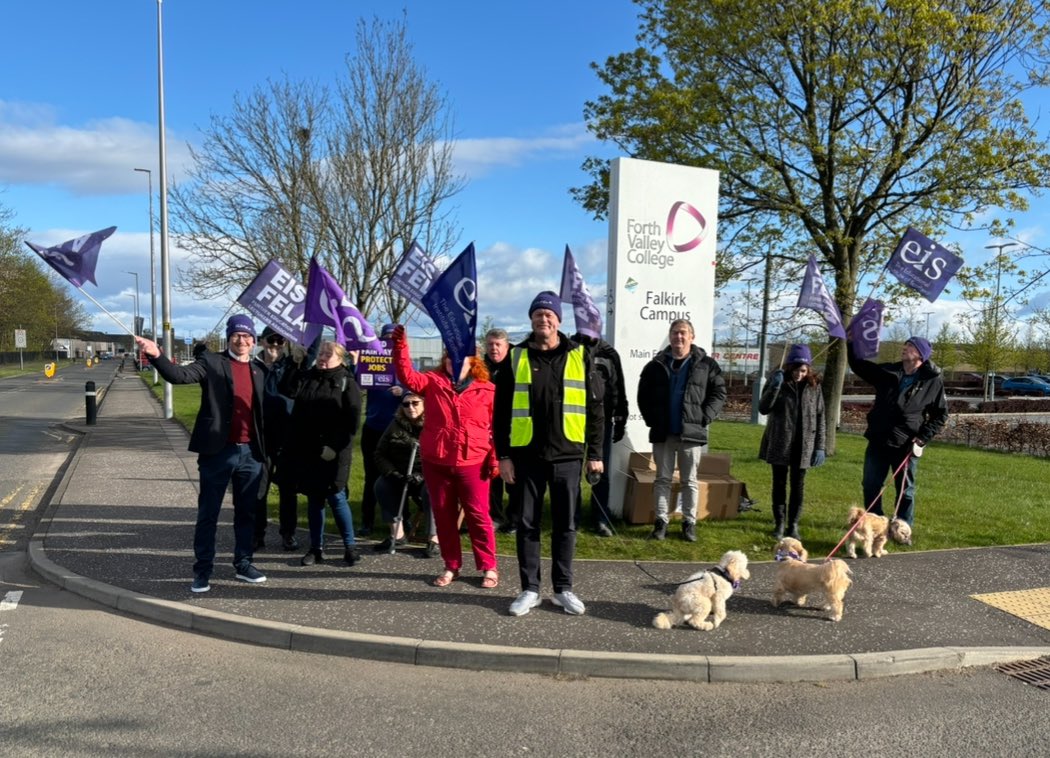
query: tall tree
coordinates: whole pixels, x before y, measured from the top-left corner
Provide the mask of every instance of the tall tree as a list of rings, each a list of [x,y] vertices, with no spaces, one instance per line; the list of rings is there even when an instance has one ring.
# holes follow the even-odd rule
[[[234,100],[231,115],[213,118],[200,147],[193,151],[194,164],[187,181],[172,191],[173,228],[190,254],[179,287],[209,296],[238,294],[270,258],[277,258],[305,279],[311,255],[336,276],[351,299],[370,319],[382,315],[401,322],[409,304],[385,285],[401,253],[415,239],[437,254],[450,250],[459,236],[445,203],[464,186],[452,166],[453,129],[445,98],[414,61],[405,22],[358,22],[355,54],[347,57],[345,75],[333,90],[305,82],[272,82]]]
[[[585,105],[590,130],[632,157],[719,169],[721,254],[730,262],[754,234],[773,225],[785,234],[784,253],[801,261],[801,253],[815,250],[835,279],[834,295],[846,319],[854,312],[861,276],[887,259],[893,244],[909,224],[934,237],[951,223],[980,229],[991,223],[977,212],[989,208],[1024,209],[1027,192],[1050,186],[1050,159],[1024,108],[1023,94],[1047,81],[1047,6],[1039,0],[637,0],[642,21],[638,49],[610,57],[595,70],[610,92]],[[845,365],[845,344],[835,339],[829,350],[825,385],[831,430],[835,429]],[[607,203],[607,163],[593,157],[584,164],[593,182],[572,192],[593,213],[604,214]]]

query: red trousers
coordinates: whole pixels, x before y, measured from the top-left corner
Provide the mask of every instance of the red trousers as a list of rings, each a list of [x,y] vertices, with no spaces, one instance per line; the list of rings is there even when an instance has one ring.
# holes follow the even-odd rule
[[[462,567],[463,562],[458,520],[460,506],[464,514],[464,523],[468,529],[477,571],[497,571],[496,543],[492,520],[489,511],[489,497],[490,481],[482,478],[481,474],[485,467],[483,463],[470,466],[447,466],[423,461],[423,473],[436,525],[441,554],[447,570],[458,572]]]

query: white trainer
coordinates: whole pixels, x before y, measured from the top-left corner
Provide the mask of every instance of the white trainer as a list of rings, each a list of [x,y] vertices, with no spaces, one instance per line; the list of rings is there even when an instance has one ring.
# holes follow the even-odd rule
[[[552,597],[552,603],[556,606],[561,607],[567,613],[573,615],[583,615],[586,609],[584,603],[571,591],[567,590],[559,593],[555,593]]]
[[[509,613],[514,616],[521,616],[527,614],[533,608],[540,605],[541,601],[538,593],[531,591],[524,591],[512,602],[509,608]]]

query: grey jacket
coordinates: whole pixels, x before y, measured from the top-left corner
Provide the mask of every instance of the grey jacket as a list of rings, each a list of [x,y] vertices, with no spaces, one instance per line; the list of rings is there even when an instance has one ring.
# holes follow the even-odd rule
[[[787,466],[793,465],[792,448],[796,433],[800,433],[799,468],[806,469],[810,467],[814,450],[825,450],[826,430],[825,405],[820,385],[812,386],[807,382],[798,384],[788,378],[776,389],[767,384],[760,398],[759,411],[768,416],[767,423],[760,445],[759,458],[772,465]]]

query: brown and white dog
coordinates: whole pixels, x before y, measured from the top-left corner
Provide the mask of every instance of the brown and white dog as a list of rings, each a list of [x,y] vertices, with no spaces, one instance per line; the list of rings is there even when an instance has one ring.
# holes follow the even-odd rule
[[[695,573],[679,585],[673,596],[671,609],[654,617],[652,624],[659,629],[669,629],[684,622],[696,629],[707,631],[717,628],[726,617],[726,602],[740,582],[751,577],[747,568],[748,560],[746,554],[740,551],[727,551],[722,557],[717,567]],[[706,621],[709,614],[713,614],[712,621]]]
[[[880,557],[886,553],[885,546],[888,539],[892,539],[897,544],[912,545],[911,525],[901,519],[896,518],[892,519],[870,513],[859,507],[852,507],[849,512],[848,522],[847,526],[851,528],[859,521],[861,522],[851,534],[847,549],[847,553],[850,558],[856,558],[856,545],[861,545],[867,557]]]
[[[800,607],[806,607],[807,595],[820,592],[824,594],[826,602],[823,609],[829,612],[828,619],[838,622],[842,618],[844,596],[852,583],[850,570],[846,562],[840,559],[833,559],[820,563],[809,564],[807,552],[800,541],[792,538],[782,538],[775,547],[775,556],[777,561],[773,603],[776,608],[786,599],[791,599]]]

